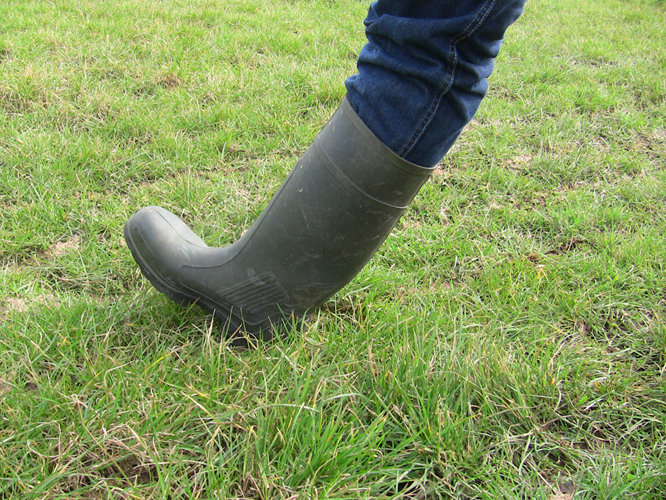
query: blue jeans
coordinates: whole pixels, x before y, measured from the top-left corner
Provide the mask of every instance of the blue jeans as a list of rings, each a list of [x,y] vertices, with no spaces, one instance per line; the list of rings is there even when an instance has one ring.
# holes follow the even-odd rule
[[[441,160],[474,115],[487,91],[487,79],[492,72],[494,58],[498,55],[505,31],[521,14],[526,0],[379,0],[371,5],[365,24],[368,42],[359,55],[357,74],[347,79],[346,85],[350,102],[363,121],[385,145],[405,159],[422,166],[434,166]]]

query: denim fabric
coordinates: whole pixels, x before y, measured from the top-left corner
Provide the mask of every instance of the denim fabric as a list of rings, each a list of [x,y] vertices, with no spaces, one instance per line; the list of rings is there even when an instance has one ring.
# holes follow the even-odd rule
[[[492,72],[494,58],[498,55],[505,31],[521,14],[526,0],[379,0],[371,5],[365,23],[368,42],[359,55],[357,74],[347,79],[346,86],[351,104],[364,122],[381,141],[400,156],[421,166],[434,166],[441,160],[474,115],[487,91],[487,79]]]

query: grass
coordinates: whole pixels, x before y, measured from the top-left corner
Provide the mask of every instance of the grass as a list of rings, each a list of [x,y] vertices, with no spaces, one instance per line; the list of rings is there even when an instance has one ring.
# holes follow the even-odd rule
[[[351,73],[363,42],[362,23],[367,3],[351,1],[121,1],[21,0],[0,4],[0,499],[245,498],[661,499],[666,488],[666,162],[666,12],[663,1],[533,0],[508,35],[483,107],[379,252],[359,276],[291,336],[249,352],[232,350],[208,314],[170,304],[142,279],[122,240],[123,222],[142,205],[160,204],[179,214],[211,244],[226,245],[248,228],[344,95],[344,78]]]

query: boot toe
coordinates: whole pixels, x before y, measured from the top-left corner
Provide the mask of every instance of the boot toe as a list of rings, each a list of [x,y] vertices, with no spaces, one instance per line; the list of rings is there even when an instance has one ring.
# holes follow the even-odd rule
[[[186,303],[197,299],[186,292],[180,284],[179,274],[185,255],[184,249],[192,245],[200,247],[206,247],[205,243],[199,238],[176,216],[162,207],[144,207],[134,214],[126,223],[124,229],[125,239],[134,259],[144,275],[157,289],[177,302]]]
[[[157,238],[181,239],[192,245],[200,247],[207,247],[204,241],[199,238],[179,217],[165,209],[157,206],[149,206],[141,209],[132,216],[125,226],[135,233],[150,234],[157,231]]]

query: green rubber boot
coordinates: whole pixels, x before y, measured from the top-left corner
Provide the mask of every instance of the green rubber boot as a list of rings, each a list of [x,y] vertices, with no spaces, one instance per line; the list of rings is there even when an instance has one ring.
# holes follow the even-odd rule
[[[361,120],[346,98],[294,168],[257,221],[235,244],[222,248],[210,248],[175,215],[159,207],[147,207],[140,210],[129,219],[124,228],[125,239],[144,276],[160,291],[176,302],[197,304],[228,325],[230,334],[245,333],[268,340],[285,324],[301,317],[337,292],[361,270],[385,239],[433,169],[421,167],[402,159],[380,142]]]

